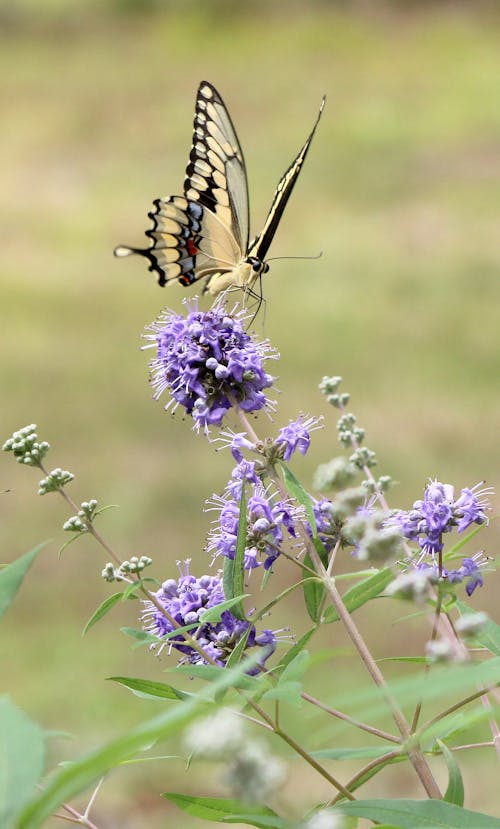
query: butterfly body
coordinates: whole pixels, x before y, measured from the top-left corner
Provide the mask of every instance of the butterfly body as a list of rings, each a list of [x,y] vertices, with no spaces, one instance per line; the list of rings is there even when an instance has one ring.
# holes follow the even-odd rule
[[[160,287],[176,281],[187,287],[200,280],[204,281],[203,293],[214,295],[235,287],[249,292],[258,278],[269,269],[265,257],[305,158],[324,107],[324,98],[314,126],[306,142],[279,182],[265,225],[261,233],[249,244],[249,204],[246,168],[242,150],[229,114],[217,90],[204,80],[197,93],[192,147],[186,173],[183,196],[171,196],[155,200],[153,210],[148,214],[154,226],[145,232],[151,244],[146,249],[119,245],[113,253],[119,257],[137,254],[149,259],[149,270],[157,274]]]

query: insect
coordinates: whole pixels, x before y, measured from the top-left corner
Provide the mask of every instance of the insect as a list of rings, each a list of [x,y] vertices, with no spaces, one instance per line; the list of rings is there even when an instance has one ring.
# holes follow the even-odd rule
[[[199,86],[196,99],[193,140],[184,183],[184,194],[155,199],[153,210],[148,214],[154,226],[145,232],[151,243],[145,249],[120,245],[113,250],[116,257],[124,257],[135,254],[145,257],[149,263],[149,270],[157,274],[160,287],[176,281],[186,287],[200,280],[205,280],[203,292],[214,296],[228,289],[239,288],[252,293],[252,286],[269,268],[265,258],[305,159],[325,105],[324,96],[314,125],[305,143],[279,182],[262,232],[249,243],[249,200],[246,168],[242,150],[233,124],[223,100],[213,85],[203,80]]]

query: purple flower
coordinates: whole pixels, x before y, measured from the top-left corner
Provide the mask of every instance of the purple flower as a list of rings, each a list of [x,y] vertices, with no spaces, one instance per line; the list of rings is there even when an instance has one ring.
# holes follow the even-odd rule
[[[260,668],[274,651],[276,646],[276,636],[272,630],[264,630],[258,635],[254,625],[247,621],[237,619],[229,610],[223,611],[219,622],[203,622],[203,612],[222,603],[225,599],[222,580],[220,574],[213,576],[205,575],[197,578],[189,573],[189,561],[187,561],[182,572],[179,562],[180,578],[166,580],[157,592],[152,594],[157,602],[179,626],[195,625],[188,633],[204,651],[206,659],[184,639],[182,633],[170,637],[162,642],[163,637],[175,630],[175,626],[158,608],[152,601],[145,601],[142,616],[145,629],[151,634],[158,637],[159,653],[166,647],[178,650],[183,656],[181,661],[193,664],[206,664],[210,658],[219,665],[223,666],[243,635],[247,635],[245,648],[262,647],[263,653],[256,667],[249,673],[258,673]]]
[[[483,586],[484,582],[480,568],[484,567],[489,560],[481,553],[477,553],[473,556],[464,558],[461,567],[455,570],[447,571],[445,574],[450,583],[455,583],[466,582],[466,594],[470,597],[476,588]]]
[[[255,443],[248,439],[246,432],[235,433],[230,429],[226,432],[221,433],[218,439],[225,447],[229,447],[235,461],[239,463],[244,460],[243,449],[248,451],[255,452],[257,447]]]
[[[244,569],[251,570],[263,564],[265,569],[269,569],[280,553],[285,531],[291,536],[295,536],[294,523],[297,516],[296,511],[288,501],[278,499],[265,488],[255,472],[255,462],[242,461],[233,471],[231,479],[223,496],[214,496],[211,502],[212,508],[219,510],[219,516],[210,534],[207,548],[214,556],[223,555],[231,559],[235,557],[237,541],[240,511],[241,488],[243,479],[250,483],[247,500],[247,533],[244,564]]]
[[[296,421],[290,420],[288,424],[281,429],[275,442],[279,445],[281,449],[283,460],[288,461],[297,449],[304,456],[308,450],[310,443],[310,432],[315,429],[320,428],[322,424],[322,418],[306,417],[300,414]]]
[[[243,323],[247,317],[245,310],[227,312],[222,302],[218,302],[209,312],[200,311],[195,300],[188,303],[187,317],[166,309],[148,329],[154,333],[144,335],[157,350],[157,357],[150,363],[155,399],[168,389],[172,399],[165,408],[183,406],[192,417],[197,431],[201,428],[208,434],[210,425],[219,425],[231,407],[237,405],[246,412],[253,412],[272,405],[265,395],[263,390],[271,386],[274,378],[265,372],[263,365],[266,359],[277,358],[268,341],[257,342],[245,331]]]
[[[332,502],[325,498],[318,500],[311,498],[316,525],[317,534],[321,541],[327,552],[331,551],[339,539],[339,527],[334,517],[332,510]],[[308,535],[313,535],[309,522],[305,522]]]
[[[443,550],[443,535],[451,531],[453,527],[457,527],[458,532],[462,532],[473,523],[481,524],[486,521],[485,510],[489,508],[485,496],[492,494],[490,489],[478,490],[479,484],[471,489],[463,488],[459,497],[455,501],[454,488],[450,485],[432,481],[425,490],[423,499],[416,501],[411,510],[396,512],[389,521],[396,524],[405,538],[418,541],[424,554],[429,554],[433,557]]]

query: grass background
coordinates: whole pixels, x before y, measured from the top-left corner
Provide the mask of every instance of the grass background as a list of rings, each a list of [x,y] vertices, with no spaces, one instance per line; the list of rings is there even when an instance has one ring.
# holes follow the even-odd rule
[[[165,304],[180,310],[183,289],[160,290],[141,261],[116,262],[110,253],[117,242],[141,243],[152,198],[180,191],[190,142],[195,89],[203,77],[218,86],[236,123],[249,170],[253,231],[263,222],[277,180],[307,135],[324,92],[328,103],[313,146],[274,243],[271,256],[324,254],[318,262],[276,261],[265,278],[266,314],[258,323],[280,353],[278,427],[300,410],[327,415],[327,429],[316,433],[309,455],[293,467],[307,485],[317,464],[337,454],[334,417],[316,390],[322,374],[340,374],[381,467],[399,482],[391,503],[407,507],[420,493],[429,475],[464,487],[484,478],[498,489],[500,478],[499,222],[499,7],[484,3],[212,3],[71,2],[20,0],[0,6],[3,126],[0,135],[2,255],[1,274],[2,435],[33,421],[53,446],[50,463],[76,472],[72,496],[121,505],[102,519],[101,527],[121,555],[152,554],[158,578],[172,576],[176,560],[188,555],[205,567],[204,540],[210,516],[201,511],[206,497],[223,489],[231,464],[179,419],[173,420],[149,399],[146,355],[139,350],[141,332]],[[123,609],[82,640],[80,629],[110,588],[97,577],[105,560],[87,539],[57,558],[66,511],[57,499],[36,497],[37,474],[0,457],[1,519],[1,559],[8,562],[43,539],[52,537],[0,630],[3,689],[44,726],[75,733],[72,741],[57,744],[54,756],[78,754],[158,710],[103,681],[106,676],[122,674],[163,678],[163,664],[132,648],[117,627],[136,624],[135,607]],[[94,817],[101,827],[190,826],[156,794],[172,787],[172,766],[127,768],[107,783]],[[409,641],[408,627],[391,625],[375,613],[365,616],[374,652],[401,653]],[[492,812],[499,807],[486,773],[476,773],[483,756],[469,759],[468,805]],[[332,679],[320,668],[323,694],[331,700],[359,677],[347,654]],[[413,778],[398,767],[392,777],[377,777],[376,794],[412,794]],[[290,771],[294,798],[307,806],[314,786],[298,763]],[[473,601],[495,615],[495,577]],[[489,554],[495,554],[499,531],[494,523],[479,541]],[[306,622],[298,605],[293,612],[293,631],[300,633]],[[283,609],[272,616],[273,627],[292,622]],[[180,791],[190,787],[180,764],[175,782]],[[301,712],[308,738],[316,720]],[[260,417],[260,432],[270,434],[273,427]],[[202,791],[221,791],[208,777]],[[415,649],[422,647],[415,624]]]

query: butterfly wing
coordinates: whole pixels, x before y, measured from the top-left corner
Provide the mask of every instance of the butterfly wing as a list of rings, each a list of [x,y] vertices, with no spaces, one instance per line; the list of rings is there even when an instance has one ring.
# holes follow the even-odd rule
[[[136,254],[146,257],[149,262],[149,270],[156,272],[160,286],[176,281],[187,287],[198,280],[232,272],[247,251],[249,232],[249,209],[246,170],[242,150],[229,114],[217,90],[204,80],[198,88],[195,111],[193,141],[184,184],[184,196],[174,196],[155,200],[153,209],[149,214],[154,226],[145,232],[150,240],[150,246],[144,249],[118,245],[114,254],[120,257]]]
[[[265,223],[261,232],[252,242],[248,251],[248,258],[254,258],[260,262],[263,262],[274,236],[289,198],[297,180],[324,109],[326,97],[323,97],[316,121],[306,141],[295,158],[278,183],[272,203]]]

